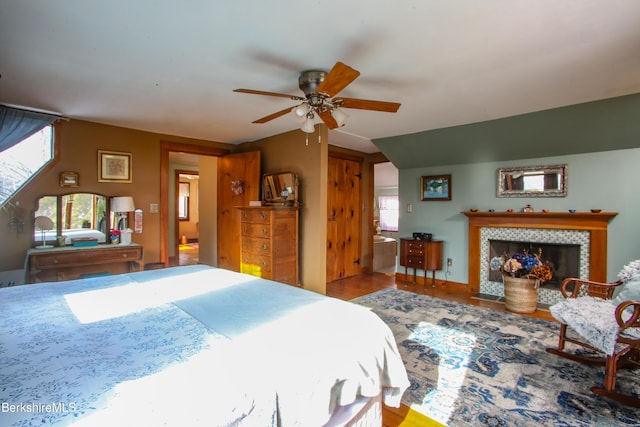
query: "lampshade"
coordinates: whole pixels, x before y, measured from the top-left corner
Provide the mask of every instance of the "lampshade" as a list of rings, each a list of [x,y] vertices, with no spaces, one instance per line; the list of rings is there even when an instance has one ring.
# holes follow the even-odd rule
[[[118,197],[113,197],[111,201],[111,212],[131,212],[135,211],[135,207],[133,199],[131,196],[122,196]]]
[[[312,117],[307,116],[304,121],[303,126],[302,124],[301,130],[306,133],[314,133],[315,131],[314,121]]]
[[[293,109],[294,114],[299,117],[304,117],[309,111],[310,107],[308,103],[303,103]]]
[[[335,108],[332,113],[333,118],[335,119],[339,127],[344,126],[344,125],[349,116],[343,110],[339,108]]]

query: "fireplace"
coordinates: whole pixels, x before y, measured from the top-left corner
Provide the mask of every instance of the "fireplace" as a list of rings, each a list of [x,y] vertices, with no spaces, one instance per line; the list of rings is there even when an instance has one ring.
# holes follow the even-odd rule
[[[544,254],[551,255],[547,258],[558,267],[572,263],[559,256],[573,258],[574,263],[570,266],[570,270],[559,273],[554,270],[554,276],[561,274],[570,274],[566,277],[588,278],[590,263],[590,232],[582,230],[562,230],[539,228],[496,227],[481,227],[480,237],[481,247],[479,255],[480,260],[480,288],[478,293],[500,297],[504,296],[504,288],[502,277],[495,272],[491,272],[489,262],[493,256],[502,254],[502,252],[492,254],[491,242],[504,242],[499,245],[494,244],[494,250],[505,248],[511,252],[528,249],[536,251],[541,247]],[[539,291],[539,302],[550,305],[558,301],[560,297],[558,290],[560,281],[556,281],[542,286]]]
[[[488,239],[489,251],[489,259],[491,260],[497,257],[509,256],[518,253],[536,256],[542,264],[550,267],[553,275],[551,280],[544,283],[545,288],[558,289],[560,285],[565,278],[580,277],[580,244],[562,243],[551,243],[532,241],[518,241],[494,239]],[[496,282],[501,280],[501,272],[489,269],[487,280]]]
[[[471,294],[486,293],[493,295],[503,295],[503,282],[489,280],[490,240],[500,240],[516,242],[533,242],[543,244],[575,245],[579,247],[578,251],[579,255],[578,277],[599,281],[606,281],[607,253],[607,230],[609,221],[618,214],[610,212],[593,213],[587,212],[464,212],[469,221],[469,240],[468,277]]]

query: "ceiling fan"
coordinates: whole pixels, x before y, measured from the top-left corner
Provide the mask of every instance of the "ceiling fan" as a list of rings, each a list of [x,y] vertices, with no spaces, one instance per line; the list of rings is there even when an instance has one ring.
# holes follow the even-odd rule
[[[300,96],[247,89],[235,89],[234,92],[280,97],[289,98],[296,101],[303,101],[298,106],[287,108],[254,121],[252,123],[265,123],[282,116],[293,110],[296,115],[305,118],[301,129],[307,133],[315,132],[314,119],[316,115],[331,129],[335,129],[345,124],[348,115],[341,110],[347,108],[388,112],[395,112],[401,107],[399,103],[341,97],[331,98],[351,83],[360,75],[358,71],[338,61],[329,72],[322,70],[308,70],[301,73],[298,80],[299,86],[304,93],[304,97]]]

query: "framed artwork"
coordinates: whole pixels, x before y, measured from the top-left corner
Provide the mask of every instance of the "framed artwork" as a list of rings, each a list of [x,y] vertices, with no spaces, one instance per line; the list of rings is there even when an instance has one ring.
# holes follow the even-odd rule
[[[421,176],[421,201],[446,201],[451,200],[451,174],[447,175]]]
[[[60,174],[60,178],[59,185],[62,187],[78,187],[79,185],[79,174],[75,172],[61,172]]]
[[[109,182],[132,183],[132,154],[130,153],[98,150],[98,182]]]

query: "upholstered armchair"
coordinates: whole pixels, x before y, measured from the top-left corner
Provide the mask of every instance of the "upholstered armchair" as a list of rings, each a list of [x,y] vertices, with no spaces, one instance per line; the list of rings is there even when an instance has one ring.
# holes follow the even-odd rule
[[[605,366],[604,381],[603,387],[595,386],[591,388],[591,392],[619,401],[623,404],[640,407],[640,389],[627,394],[616,391],[616,380],[620,368],[631,367],[640,367],[640,298],[633,300],[620,300],[628,294],[618,290],[616,298],[612,298],[616,290],[624,282],[604,283],[574,278],[564,279],[560,289],[564,299],[550,308],[551,313],[560,323],[560,332],[558,348],[548,348],[547,352],[572,360],[588,364]],[[594,351],[593,357],[565,349],[568,342]]]

